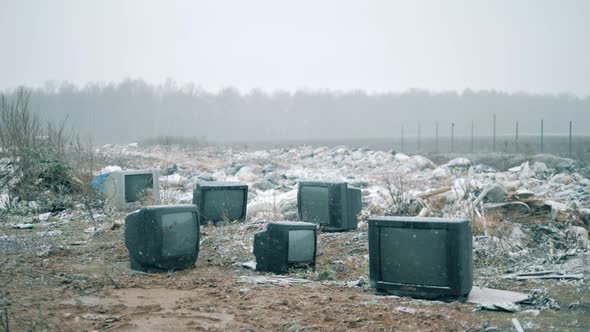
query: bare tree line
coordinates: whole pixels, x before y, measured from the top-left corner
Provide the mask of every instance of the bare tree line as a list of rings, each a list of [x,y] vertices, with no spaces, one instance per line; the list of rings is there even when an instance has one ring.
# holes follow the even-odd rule
[[[475,137],[508,136],[514,135],[515,121],[520,123],[519,136],[536,135],[539,131],[539,120],[544,119],[545,135],[568,135],[569,120],[574,121],[575,135],[590,134],[590,97],[583,98],[570,95],[538,95],[522,93],[512,94],[493,91],[432,92],[420,90],[411,90],[399,93],[368,93],[361,91],[340,92],[303,90],[294,92],[276,91],[271,93],[258,90],[242,93],[232,87],[216,92],[210,92],[191,85],[179,86],[170,81],[163,85],[151,85],[141,80],[128,80],[115,84],[90,84],[81,88],[68,84],[47,84],[44,88],[33,89],[30,96],[32,109],[48,120],[68,118],[68,122],[79,132],[93,137],[99,143],[114,143],[136,141],[158,136],[184,136],[216,141],[250,142],[256,141],[384,138],[399,140],[401,127],[405,124],[405,137],[420,137],[426,139],[435,137],[435,125],[439,137],[469,137],[474,126]],[[497,122],[493,129],[493,114],[497,114]],[[424,145],[426,140],[418,143]]]

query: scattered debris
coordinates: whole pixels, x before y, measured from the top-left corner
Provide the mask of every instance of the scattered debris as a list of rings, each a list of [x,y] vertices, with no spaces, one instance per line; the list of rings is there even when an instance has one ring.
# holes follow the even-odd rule
[[[520,311],[520,306],[517,305],[513,303],[496,303],[492,304],[479,304],[477,305],[477,309],[481,310],[498,311],[513,312],[512,313]]]
[[[525,301],[529,299],[529,295],[523,293],[510,291],[487,288],[474,286],[468,297],[467,302],[475,304],[481,309],[488,310],[504,311],[515,312],[520,310],[519,306],[515,304]]]
[[[256,261],[247,261],[249,262],[245,262],[238,264],[242,267],[247,269],[254,270],[256,269]]]
[[[402,306],[398,306],[393,309],[399,312],[411,314],[415,314],[417,311],[416,309]]]
[[[512,318],[512,320],[511,321],[514,327],[517,332],[524,332],[524,330],[517,318]]]
[[[571,226],[568,230],[569,235],[573,237],[575,240],[578,247],[583,250],[587,250],[589,246],[589,239],[588,230],[582,227],[576,226]]]
[[[37,219],[42,222],[48,221],[51,216],[51,213],[49,212],[45,213],[44,213],[37,216]]]
[[[100,314],[94,314],[88,313],[81,316],[82,319],[94,321],[103,321],[108,323],[117,321],[121,318],[119,317],[114,315]]]
[[[518,201],[513,201],[513,202],[493,203],[486,203],[485,202],[484,207],[486,210],[490,210],[504,207],[517,206],[521,206],[527,209],[527,211],[530,211],[530,207],[526,204],[522,202]]]
[[[498,203],[503,202],[508,194],[505,188],[501,184],[497,183],[492,183],[487,186],[484,189],[478,197],[474,201],[474,205],[478,206],[480,202],[489,203]]]
[[[115,230],[124,226],[125,225],[125,221],[121,219],[119,219],[114,221],[110,229],[113,230]]]
[[[523,304],[528,304],[538,309],[545,309],[560,310],[561,308],[560,304],[553,298],[549,297],[547,288],[537,288],[532,291],[529,297],[530,298],[523,302]]]
[[[41,232],[37,232],[36,235],[40,237],[45,237],[61,235],[64,233],[60,230],[49,230],[47,231]]]
[[[441,194],[445,193],[451,190],[451,187],[447,187],[444,187],[436,189],[428,189],[427,191],[417,194],[416,197],[424,199],[427,198]]]
[[[368,280],[364,277],[360,277],[359,279],[350,281],[342,281],[344,282],[336,281],[330,283],[337,286],[352,288],[355,287],[363,287],[368,285]]]
[[[34,225],[32,224],[14,224],[13,223],[12,228],[19,229],[30,229],[34,228]]]
[[[236,282],[242,284],[269,284],[281,286],[300,284],[306,284],[313,283],[313,281],[305,279],[285,277],[281,276],[240,276]]]

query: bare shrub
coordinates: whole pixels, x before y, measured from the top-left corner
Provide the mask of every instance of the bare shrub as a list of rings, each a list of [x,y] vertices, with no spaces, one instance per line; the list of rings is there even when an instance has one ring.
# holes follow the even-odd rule
[[[99,168],[99,158],[97,154],[92,139],[84,142],[77,136],[75,142],[73,143],[69,152],[69,163],[72,168],[71,176],[80,184],[78,193],[76,193],[77,199],[96,226],[96,221],[94,215],[96,211],[103,211],[107,206],[103,196],[94,188],[90,184],[94,177],[95,170]]]
[[[424,205],[420,201],[409,196],[404,187],[404,182],[402,176],[398,174],[388,174],[382,177],[382,181],[389,195],[389,206],[384,210],[385,215],[408,216],[415,216],[419,214]]]
[[[89,167],[85,166],[87,153],[95,153],[86,146],[76,143],[65,129],[66,120],[57,124],[49,122],[43,122],[38,115],[30,111],[29,104],[30,94],[23,89],[19,89],[14,98],[9,99],[3,95],[0,96],[0,157],[3,161],[0,173],[0,191],[6,195],[3,208],[7,210],[27,211],[33,201],[36,212],[61,210],[75,205],[77,200],[90,190],[88,183],[92,173],[92,160]],[[79,170],[85,170],[83,175]]]

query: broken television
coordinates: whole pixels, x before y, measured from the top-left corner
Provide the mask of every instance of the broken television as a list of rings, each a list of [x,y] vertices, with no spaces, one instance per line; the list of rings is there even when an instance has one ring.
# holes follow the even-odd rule
[[[369,220],[369,262],[370,282],[371,286],[381,293],[418,298],[448,300],[464,300],[468,295],[472,286],[472,235],[469,220],[460,219],[407,217],[376,217]]]
[[[361,210],[362,205],[361,196],[361,190],[357,188],[348,187],[348,183],[335,181],[331,182],[309,181],[299,181],[297,200],[299,219],[302,221],[318,224],[323,231],[344,231],[358,228],[357,227],[358,222],[357,215]]]
[[[237,182],[227,182],[201,181],[197,183],[193,193],[193,203],[199,207],[201,221],[204,223],[211,222],[216,223],[222,221],[243,221],[246,216],[248,189],[247,185]]]
[[[197,206],[190,205],[152,206],[144,207],[127,215],[125,222],[125,243],[129,253],[130,265],[131,269],[147,272],[153,272],[185,269],[194,266],[198,256],[200,237],[200,226]]]
[[[255,234],[254,243],[254,254],[256,258],[256,270],[276,273],[281,274],[287,273],[289,269],[300,267],[315,267],[317,246],[317,225],[303,222],[272,222],[267,225],[267,230]]]

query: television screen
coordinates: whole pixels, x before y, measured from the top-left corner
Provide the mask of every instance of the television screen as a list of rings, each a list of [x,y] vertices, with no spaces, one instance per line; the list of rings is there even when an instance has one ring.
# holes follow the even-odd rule
[[[235,190],[218,190],[214,189],[212,190],[208,190],[204,192],[203,205],[201,212],[205,219],[209,219],[230,220],[230,221],[242,219],[245,197],[245,191],[241,189]]]
[[[381,277],[383,281],[407,284],[427,285],[436,286],[444,286],[448,285],[446,250],[446,230],[441,230],[397,228],[383,228],[380,233],[381,269]],[[410,250],[412,248],[420,248],[417,252]]]
[[[472,287],[473,276],[472,271],[472,237],[469,219],[462,219],[406,217],[374,217],[369,220],[369,257],[370,279],[371,286],[381,292],[402,296],[433,299],[465,299]]]
[[[146,189],[151,191],[153,187],[153,174],[150,173],[146,174],[133,174],[125,175],[125,203],[135,202],[139,201],[142,197],[141,196]]]
[[[329,209],[330,205],[330,191],[328,187],[308,186],[302,186],[300,193],[301,201],[301,212],[303,221],[319,224],[330,224],[330,219]]]
[[[171,213],[163,214],[161,219],[162,235],[162,256],[167,257],[174,257],[186,255],[190,255],[199,239],[199,235],[195,230],[195,219],[194,212],[177,212]]]
[[[288,262],[307,262],[313,260],[315,253],[315,230],[290,230],[289,233]]]

